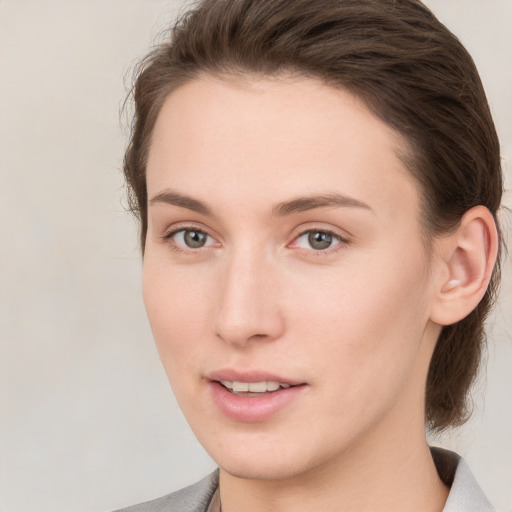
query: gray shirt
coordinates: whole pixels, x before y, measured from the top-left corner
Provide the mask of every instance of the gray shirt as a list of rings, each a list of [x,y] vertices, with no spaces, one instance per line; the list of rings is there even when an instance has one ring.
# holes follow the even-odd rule
[[[439,448],[431,448],[433,458],[440,477],[446,485],[451,488],[443,512],[496,512],[495,508],[489,502],[471,472],[466,462],[455,453]],[[129,507],[115,512],[220,512],[220,503],[218,493],[218,470],[197,483],[157,499]]]

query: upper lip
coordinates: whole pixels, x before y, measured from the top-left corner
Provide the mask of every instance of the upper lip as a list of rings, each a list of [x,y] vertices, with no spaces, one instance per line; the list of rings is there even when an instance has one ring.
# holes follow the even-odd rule
[[[242,371],[234,369],[221,369],[207,374],[207,378],[212,381],[232,381],[248,383],[271,381],[287,384],[291,386],[304,384],[304,382],[264,371],[256,370],[252,370]]]

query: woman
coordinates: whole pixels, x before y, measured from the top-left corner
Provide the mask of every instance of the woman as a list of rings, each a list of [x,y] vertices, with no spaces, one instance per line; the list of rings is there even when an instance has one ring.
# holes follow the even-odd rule
[[[134,89],[136,111],[132,138],[125,157],[125,172],[134,210],[140,218],[144,266],[144,300],[161,358],[178,401],[196,436],[220,468],[197,485],[126,511],[375,510],[416,510],[423,511],[494,510],[457,454],[428,448],[424,427],[437,431],[461,424],[467,416],[467,395],[479,363],[483,340],[483,322],[493,300],[498,281],[499,235],[496,218],[502,195],[499,143],[474,63],[459,42],[418,0],[206,0],[180,19],[169,39],[143,61]]]

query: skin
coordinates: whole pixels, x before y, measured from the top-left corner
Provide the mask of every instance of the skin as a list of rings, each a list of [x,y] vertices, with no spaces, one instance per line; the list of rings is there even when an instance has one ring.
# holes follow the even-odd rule
[[[312,79],[285,77],[237,80],[203,77],[179,88],[166,99],[155,126],[147,167],[148,230],[144,262],[144,300],[157,345],[175,395],[196,436],[221,469],[222,512],[262,510],[285,511],[342,510],[442,510],[448,492],[437,476],[424,435],[424,389],[428,366],[441,326],[432,320],[432,311],[442,311],[438,300],[440,279],[449,280],[449,272],[435,258],[447,255],[437,250],[429,261],[420,229],[419,191],[398,155],[403,143],[397,133],[372,115],[357,98],[345,91],[328,87]],[[293,400],[265,421],[239,422],[223,414],[212,400],[209,375],[224,368],[270,372],[304,384]],[[307,196],[330,196],[336,194],[351,198],[352,202],[276,214],[277,205]],[[311,231],[332,233],[332,246],[315,251],[307,240]],[[183,237],[185,229],[206,233],[204,247],[190,248]],[[201,202],[205,210],[183,196]]]

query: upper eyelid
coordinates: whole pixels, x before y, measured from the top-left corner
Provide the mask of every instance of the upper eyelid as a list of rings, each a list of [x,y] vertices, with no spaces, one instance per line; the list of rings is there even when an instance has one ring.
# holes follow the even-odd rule
[[[298,235],[293,238],[291,243],[287,245],[293,244],[299,239],[311,232],[323,233],[328,234],[337,239],[339,243],[323,250],[318,250],[311,248],[311,250],[316,251],[325,252],[329,252],[330,249],[334,249],[337,245],[350,243],[350,241],[345,237],[332,231],[323,229],[308,229],[298,234]]]
[[[334,226],[332,227],[326,227],[320,226],[316,223],[312,222],[305,225],[302,225],[295,229],[292,236],[292,241],[305,234],[311,232],[319,232],[328,233],[339,238],[341,240],[345,242],[349,242],[354,237],[351,233],[344,229],[338,228]]]
[[[193,231],[193,230],[202,232],[214,239],[218,239],[218,237],[211,232],[212,230],[207,228],[200,223],[192,222],[186,222],[180,222],[174,223],[165,229],[162,236],[164,238],[168,238],[173,235],[181,231]]]
[[[338,233],[333,230],[316,228],[309,228],[311,229],[306,229],[300,232],[296,235],[294,239],[298,238],[306,234],[311,232],[324,233],[335,236],[336,237],[342,240],[344,240],[346,237]]]
[[[183,231],[194,231],[203,233],[211,237],[211,235],[205,230],[200,228],[192,227],[194,226],[189,226],[187,227],[180,227],[170,228],[166,230],[163,236],[164,238],[168,238],[173,236]]]

